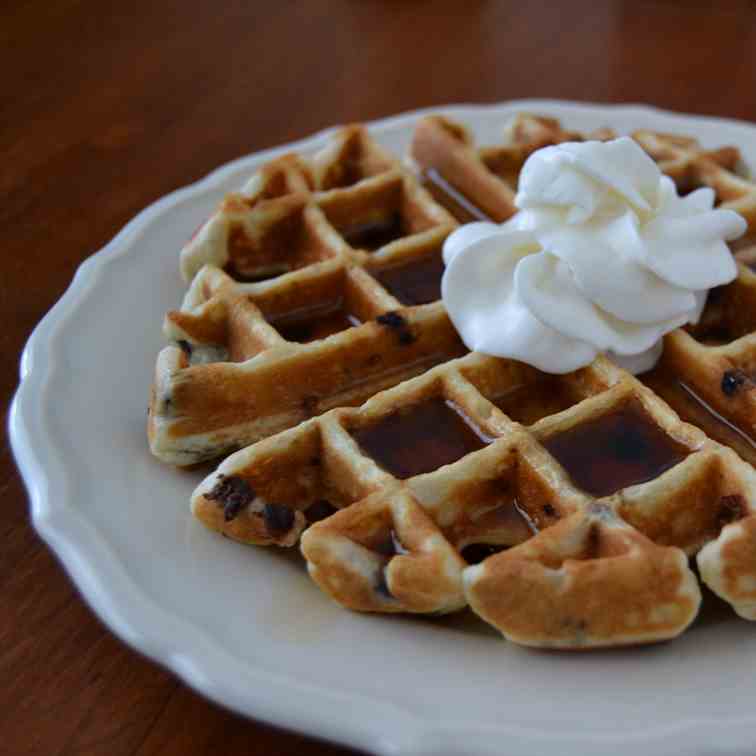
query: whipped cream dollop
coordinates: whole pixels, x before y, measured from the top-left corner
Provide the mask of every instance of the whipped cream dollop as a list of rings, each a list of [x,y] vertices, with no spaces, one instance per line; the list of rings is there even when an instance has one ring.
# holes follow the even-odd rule
[[[709,288],[731,282],[738,273],[727,243],[746,231],[746,220],[731,210],[713,209],[714,191],[704,187],[680,198],[673,183],[633,139],[625,137],[607,142],[565,143],[535,151],[522,168],[515,203],[520,211],[505,224],[475,223],[462,226],[447,239],[443,251],[446,268],[442,281],[442,298],[451,319],[469,349],[525,362],[550,373],[566,373],[588,364],[602,351],[634,374],[652,368],[662,352],[662,336],[680,326],[699,321]]]

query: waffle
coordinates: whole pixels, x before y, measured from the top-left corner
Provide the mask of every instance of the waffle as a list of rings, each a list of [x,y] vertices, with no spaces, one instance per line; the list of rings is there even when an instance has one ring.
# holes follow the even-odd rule
[[[733,210],[741,214],[747,221],[749,236],[756,231],[756,184],[738,174],[742,161],[738,148],[729,146],[707,151],[693,138],[638,129],[631,135],[658,164],[660,169],[674,180],[680,193],[684,194],[703,186],[714,189],[719,207]]]
[[[489,220],[497,222],[505,221],[517,212],[514,201],[519,173],[527,158],[537,149],[567,141],[581,141],[585,139],[609,140],[616,136],[612,129],[601,128],[587,135],[564,129],[556,119],[522,113],[514,118],[505,126],[502,144],[476,149],[472,136],[464,126],[446,117],[434,115],[421,119],[415,130],[411,147],[411,156],[429,188],[435,187],[440,197],[451,194],[462,195],[459,200],[468,215],[461,220]]]
[[[717,206],[734,210],[744,216],[749,226],[746,237],[731,245],[740,264],[737,282],[713,291],[700,326],[678,330],[666,336],[664,355],[657,369],[642,378],[683,417],[703,429],[713,438],[735,449],[746,460],[756,465],[756,393],[752,392],[756,370],[756,241],[756,184],[743,177],[743,162],[738,148],[729,146],[706,150],[693,138],[638,129],[631,135],[673,180],[682,194],[707,186],[715,192]],[[416,127],[412,145],[413,158],[426,177],[466,192],[466,201],[497,221],[511,217],[516,177],[525,160],[535,149],[569,140],[614,138],[614,132],[603,128],[586,136],[563,128],[557,120],[521,113],[506,126],[501,145],[476,149],[472,139],[463,126],[440,116],[425,117]]]
[[[468,206],[473,206],[482,220],[505,221],[515,213],[514,196],[519,172],[527,157],[537,149],[567,141],[581,141],[585,139],[607,140],[617,136],[613,130],[603,127],[586,135],[564,129],[556,119],[521,113],[505,126],[501,144],[476,149],[473,139],[464,126],[442,116],[429,116],[422,119],[416,128],[411,148],[412,157],[429,182],[448,187],[464,195]],[[756,234],[756,184],[741,174],[743,165],[739,150],[731,145],[706,151],[695,138],[637,129],[631,135],[658,164],[661,171],[674,180],[680,193],[684,194],[703,186],[714,190],[718,206],[739,212],[747,220],[749,236]]]
[[[745,264],[740,262],[737,281],[711,292],[700,324],[672,332],[665,337],[664,351],[657,367],[650,373],[641,376],[642,380],[660,395],[683,417],[705,430],[708,435],[733,448],[747,461],[756,466],[756,382],[756,274]]]
[[[358,404],[377,392],[466,351],[439,302],[443,239],[458,225],[452,216],[432,198],[405,169],[381,150],[360,127],[347,127],[309,164],[296,155],[286,155],[263,167],[240,193],[230,194],[182,251],[181,270],[191,285],[180,310],[167,313],[163,332],[173,342],[159,353],[149,413],[148,433],[153,453],[165,462],[186,466],[215,458],[337,406]]]
[[[756,620],[756,528],[753,460],[750,353],[756,249],[749,240],[735,252],[741,263],[737,281],[712,293],[700,325],[668,335],[662,363],[641,382],[603,359],[569,376],[549,376],[519,363],[466,353],[438,300],[441,245],[458,221],[510,217],[517,175],[528,154],[545,145],[583,138],[551,119],[522,114],[512,122],[501,145],[477,150],[463,126],[438,116],[420,120],[411,146],[415,175],[375,144],[361,127],[346,127],[311,161],[290,153],[263,166],[238,194],[229,195],[183,250],[180,269],[191,285],[180,310],[168,314],[163,328],[172,343],[159,356],[148,425],[152,449],[163,461],[188,465],[241,448],[205,479],[192,496],[192,512],[209,527],[248,545],[301,546],[314,581],[343,606],[362,611],[444,614],[467,606],[513,641],[534,646],[577,648],[643,643],[676,636],[695,618],[702,595],[687,558],[696,554],[701,578],[744,617]],[[709,181],[723,206],[730,201],[710,176],[736,175],[740,155],[730,148],[704,153],[693,140],[643,132],[648,151],[685,191]],[[430,277],[434,285],[415,298],[417,281]],[[604,128],[590,137],[609,139],[615,134]],[[678,150],[673,156],[659,147],[668,142]]]
[[[589,367],[566,376],[548,376],[522,364],[471,353],[377,395],[358,408],[338,408],[233,454],[199,485],[192,499],[192,511],[206,525],[244,543],[293,545],[300,539],[311,577],[332,599],[353,610],[380,612],[445,613],[467,606],[511,640],[525,645],[570,648],[642,643],[672,637],[683,631],[696,616],[701,596],[687,557],[698,552],[702,578],[744,616],[756,619],[756,472],[735,453],[684,422],[643,384],[601,357]]]
[[[465,352],[439,301],[443,239],[476,208],[450,187],[440,193],[438,182],[422,182],[372,140],[361,125],[339,129],[329,144],[309,161],[291,152],[262,165],[239,192],[226,195],[217,211],[196,231],[181,253],[180,269],[190,288],[180,309],[167,314],[163,332],[172,343],[158,357],[149,411],[148,432],[152,452],[163,461],[181,466],[216,458],[337,406],[358,404],[375,393]],[[578,138],[550,119],[517,118],[511,130],[516,170],[534,149],[556,139]],[[503,151],[492,148],[486,160],[501,163]]]
[[[262,202],[291,195],[310,196],[316,209],[318,197],[311,193],[355,186],[363,180],[399,170],[400,164],[371,139],[363,127],[355,125],[339,129],[329,144],[309,161],[294,153],[288,153],[265,164],[249,179],[240,192],[228,195],[219,208],[201,227],[181,252],[181,271],[186,283],[190,282],[203,265],[212,264],[226,269],[239,279],[262,280],[301,267],[307,260],[287,257],[279,248],[260,238],[258,228],[260,213],[249,212]],[[348,193],[345,200],[331,200],[330,207],[355,199]],[[363,222],[370,222],[370,211],[375,216],[381,208],[366,208],[367,216]],[[308,215],[321,216],[314,209]],[[275,207],[267,211],[275,214]]]

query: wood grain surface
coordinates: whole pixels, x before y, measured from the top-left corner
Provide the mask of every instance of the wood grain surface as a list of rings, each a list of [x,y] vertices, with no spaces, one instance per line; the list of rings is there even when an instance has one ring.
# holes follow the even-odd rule
[[[336,123],[371,119],[419,107],[454,102],[492,102],[529,96],[610,102],[642,102],[680,111],[756,120],[756,5],[749,2],[569,2],[383,2],[372,0],[291,2],[139,0],[127,4],[89,0],[5,0],[0,6],[0,220],[3,263],[0,292],[0,386],[6,407],[17,384],[18,356],[32,328],[66,289],[79,263],[106,243],[138,211],[169,191],[193,181],[232,158],[298,138]],[[343,755],[354,752],[242,718],[203,700],[164,670],[140,657],[109,634],[85,605],[55,559],[29,526],[26,494],[5,443],[0,468],[0,754],[148,756],[214,754]]]

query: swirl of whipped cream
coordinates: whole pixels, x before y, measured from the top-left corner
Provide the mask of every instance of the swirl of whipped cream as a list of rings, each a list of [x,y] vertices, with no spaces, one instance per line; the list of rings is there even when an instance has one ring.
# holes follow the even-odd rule
[[[565,143],[535,151],[522,168],[515,204],[521,210],[506,224],[476,223],[461,227],[447,239],[443,251],[446,268],[442,282],[442,297],[450,317],[469,349],[519,360],[551,373],[566,373],[588,364],[602,351],[633,373],[651,369],[661,355],[663,334],[700,318],[709,288],[733,281],[738,271],[725,241],[740,237],[746,230],[745,219],[731,210],[713,209],[714,191],[702,188],[680,198],[673,183],[632,139],[626,137],[607,142]]]

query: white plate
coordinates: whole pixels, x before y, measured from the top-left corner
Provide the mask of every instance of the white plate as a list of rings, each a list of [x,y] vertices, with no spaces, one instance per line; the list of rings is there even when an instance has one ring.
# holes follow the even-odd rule
[[[149,456],[145,436],[147,394],[155,357],[162,344],[160,326],[165,310],[178,305],[184,289],[177,273],[180,246],[227,190],[236,189],[259,164],[288,148],[310,153],[327,141],[324,133],[301,142],[235,161],[192,186],[165,197],[130,222],[109,245],[82,265],[68,291],[36,328],[21,361],[22,382],[11,409],[10,426],[13,449],[30,493],[34,526],[57,554],[89,604],[113,632],[209,697],[236,710],[284,726],[381,754],[505,754],[509,756],[637,754],[733,754],[756,750],[756,627],[726,612],[707,617],[674,642],[641,649],[575,654],[534,652],[509,644],[468,614],[440,620],[360,615],[337,608],[311,583],[295,554],[244,547],[208,531],[189,515],[188,496],[201,475],[167,468]],[[496,141],[505,117],[522,110],[553,115],[580,131],[608,124],[623,133],[640,126],[696,135],[707,145],[737,144],[752,167],[756,165],[756,127],[744,123],[671,114],[636,106],[593,106],[547,101],[519,101],[501,105],[436,108],[468,124],[482,143]],[[418,112],[373,123],[371,133],[395,153],[405,152]]]

